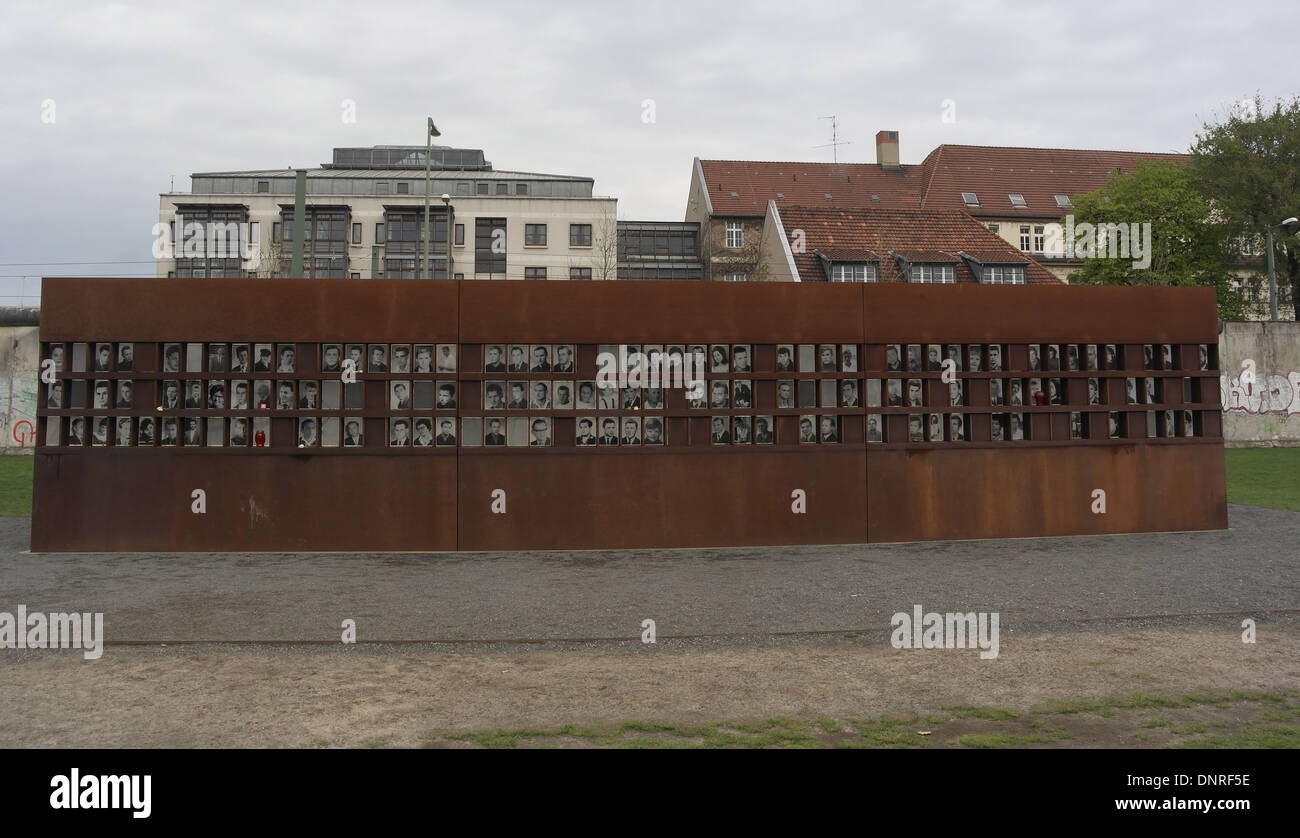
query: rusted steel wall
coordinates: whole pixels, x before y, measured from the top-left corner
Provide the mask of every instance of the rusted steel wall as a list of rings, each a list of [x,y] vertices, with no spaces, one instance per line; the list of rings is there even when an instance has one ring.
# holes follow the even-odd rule
[[[57,400],[41,385],[32,539],[37,551],[180,551],[568,549],[862,542],[1223,528],[1226,516],[1213,292],[1195,289],[799,284],[46,279],[43,289],[42,359],[61,351]],[[515,383],[548,399],[596,378],[598,350],[616,344],[706,349],[706,402],[722,380],[725,404],[693,406],[685,389],[640,390],[614,406],[493,406],[486,392]],[[351,386],[326,364],[328,345],[381,347],[392,368],[361,370]],[[559,370],[516,372],[489,370],[489,346],[536,348]],[[292,348],[292,371],[231,371],[238,347]],[[584,446],[578,435],[582,420],[633,422],[633,444]],[[924,357],[920,369],[907,369],[911,347],[956,353],[958,390]],[[233,405],[235,389],[290,384],[290,403]],[[216,403],[166,407],[168,381],[222,395]],[[423,345],[454,353],[456,367],[420,372],[411,364]],[[116,395],[122,381],[132,382],[130,404],[94,405],[97,381]],[[1061,403],[1011,405],[1013,386],[1027,397],[1035,383]],[[456,437],[407,436],[424,420]],[[251,445],[251,419],[270,432],[266,448]],[[92,430],[101,423],[122,433],[97,444]],[[169,345],[180,344],[181,365],[165,372]],[[492,421],[499,420],[511,444],[492,445]],[[175,447],[162,445],[163,422],[179,429]],[[364,439],[349,447],[343,425],[353,423]],[[455,404],[426,401],[447,385]],[[794,354],[794,369],[778,369],[784,346]],[[104,369],[94,369],[101,343],[112,357]],[[712,372],[715,347],[727,355],[726,368]],[[1106,513],[1096,513],[1094,490],[1106,492]],[[191,345],[204,361],[187,370]],[[190,446],[182,429],[196,419]]]

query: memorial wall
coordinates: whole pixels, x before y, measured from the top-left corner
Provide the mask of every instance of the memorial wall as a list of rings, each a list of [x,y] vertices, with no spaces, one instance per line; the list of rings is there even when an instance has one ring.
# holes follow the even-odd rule
[[[1226,517],[1215,302],[1212,290],[947,285],[228,280],[46,279],[44,289],[32,545],[38,551],[252,551],[557,549],[833,543],[1224,528]]]

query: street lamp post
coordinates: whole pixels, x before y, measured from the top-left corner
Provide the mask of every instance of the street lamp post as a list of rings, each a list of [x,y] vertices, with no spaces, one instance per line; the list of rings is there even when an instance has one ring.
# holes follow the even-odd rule
[[[446,278],[449,280],[453,279],[452,248],[454,235],[453,218],[453,210],[450,204],[450,195],[445,193],[440,197],[446,208],[446,225],[447,234],[446,245],[447,249],[446,260]]]
[[[1270,319],[1275,321],[1279,319],[1277,296],[1277,289],[1274,264],[1273,239],[1273,230],[1297,224],[1298,218],[1293,216],[1278,224],[1272,225],[1267,228],[1267,267],[1270,291]]]
[[[432,138],[441,135],[430,116],[427,120],[426,153],[426,165],[424,243],[424,278],[431,279],[430,256],[431,234],[430,223],[431,174],[431,160]]]

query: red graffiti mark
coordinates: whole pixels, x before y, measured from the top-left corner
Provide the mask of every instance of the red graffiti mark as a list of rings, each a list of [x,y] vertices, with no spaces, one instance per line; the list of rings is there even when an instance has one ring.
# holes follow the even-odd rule
[[[20,444],[20,447],[25,447],[27,441],[35,438],[35,427],[29,420],[20,420],[13,425],[11,432],[12,438]],[[23,426],[26,426],[26,430],[22,430]]]

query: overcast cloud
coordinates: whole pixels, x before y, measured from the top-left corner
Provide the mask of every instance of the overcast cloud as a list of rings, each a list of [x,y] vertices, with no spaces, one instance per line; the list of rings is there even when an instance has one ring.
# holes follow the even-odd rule
[[[800,3],[319,2],[315,3],[8,3],[0,39],[0,182],[5,186],[0,244],[0,304],[36,304],[39,275],[153,275],[150,251],[161,191],[188,190],[190,172],[320,165],[337,145],[422,144],[424,117],[434,116],[446,145],[482,148],[496,168],[594,177],[596,194],[618,197],[620,219],[683,219],[693,157],[830,161],[830,124],[818,117],[837,114],[844,162],[874,162],[874,133],[900,130],[902,163],[917,163],[940,142],[1185,152],[1199,127],[1257,91],[1269,100],[1296,94],[1295,73],[1282,66],[1298,45],[1295,8],[1279,3],[1180,3],[1153,9],[1142,3],[816,2]],[[356,101],[356,124],[340,120],[345,98]],[[955,100],[956,122],[940,121],[944,99]],[[656,122],[642,122],[644,99],[654,99]],[[42,122],[43,101],[54,100],[54,123]]]

